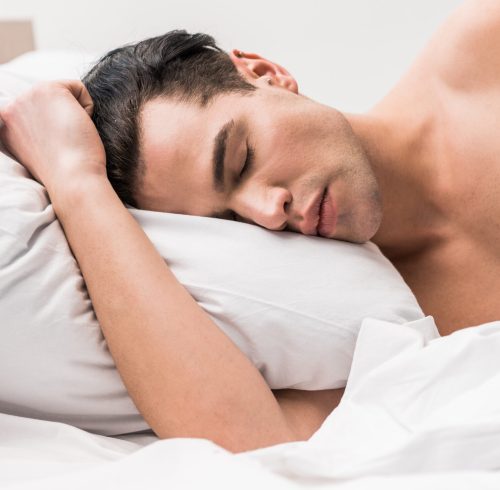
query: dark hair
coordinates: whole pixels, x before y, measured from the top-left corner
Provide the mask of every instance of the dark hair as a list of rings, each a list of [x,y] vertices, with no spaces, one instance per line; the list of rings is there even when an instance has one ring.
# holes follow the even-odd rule
[[[143,166],[139,149],[140,141],[140,112],[145,102],[158,97],[173,97],[205,107],[217,94],[233,92],[247,94],[256,89],[242,77],[227,54],[217,46],[213,37],[202,33],[190,34],[183,30],[174,30],[165,34],[114,49],[101,57],[82,79],[93,100],[94,109],[92,118],[102,140],[106,152],[108,177],[113,187],[123,202],[136,206],[134,193],[138,186]]]

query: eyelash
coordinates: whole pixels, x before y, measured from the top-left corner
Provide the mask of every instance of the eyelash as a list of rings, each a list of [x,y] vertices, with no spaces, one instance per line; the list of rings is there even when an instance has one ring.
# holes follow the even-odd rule
[[[245,162],[239,176],[241,178],[248,170],[252,165],[254,161],[255,150],[253,146],[247,145],[247,154]]]
[[[254,162],[255,150],[253,146],[247,145],[247,153],[244,165],[239,175],[240,179],[252,166]],[[231,212],[231,219],[234,221],[239,221],[239,217],[235,212]]]

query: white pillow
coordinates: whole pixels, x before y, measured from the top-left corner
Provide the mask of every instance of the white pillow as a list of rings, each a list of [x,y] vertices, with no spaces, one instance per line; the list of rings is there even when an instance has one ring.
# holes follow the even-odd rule
[[[99,59],[99,54],[78,50],[50,49],[27,52],[6,63],[0,65],[2,71],[18,77],[28,83],[33,83],[40,80],[63,79],[69,78],[78,79],[89,70],[92,64]]]
[[[374,244],[357,245],[287,232],[271,232],[252,225],[221,220],[130,209],[131,214],[136,218],[180,281],[220,327],[256,365],[272,388],[326,389],[344,386],[348,375],[357,334],[363,319],[367,316],[399,324],[424,317],[415,298],[396,270]],[[146,430],[148,426],[129,397],[111,358],[93,311],[81,274],[43,187],[29,177],[23,166],[0,153],[0,361],[0,411],[24,416],[61,421],[95,432],[111,435]]]
[[[272,388],[326,389],[344,386],[349,372],[357,334],[363,319],[367,317],[398,323],[420,319],[423,314],[411,292],[398,273],[373,244],[357,245],[287,232],[271,232],[252,225],[222,220],[136,210],[131,211],[181,282],[199,303],[259,369]],[[114,434],[142,430],[148,427],[129,398],[116,370],[97,322],[81,275],[43,187],[29,177],[22,166],[2,154],[0,161],[0,376],[0,411],[20,415],[61,421],[104,434]]]

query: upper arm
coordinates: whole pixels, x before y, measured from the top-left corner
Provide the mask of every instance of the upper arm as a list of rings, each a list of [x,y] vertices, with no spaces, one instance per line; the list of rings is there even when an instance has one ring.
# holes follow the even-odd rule
[[[486,88],[498,83],[500,79],[500,0],[467,0],[455,11],[436,33],[431,40],[424,53],[422,60],[433,73],[448,86],[461,90],[470,90]]]
[[[318,430],[325,420],[338,405],[340,402],[344,392],[344,388],[339,389],[330,389],[314,391],[309,391],[293,389],[272,390],[287,421],[295,436],[299,440],[307,440]]]

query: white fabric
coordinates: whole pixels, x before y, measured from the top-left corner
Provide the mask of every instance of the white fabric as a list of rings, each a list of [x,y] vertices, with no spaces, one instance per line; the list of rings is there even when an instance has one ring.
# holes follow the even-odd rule
[[[37,81],[44,80],[79,78],[83,76],[94,62],[98,60],[99,56],[95,53],[90,53],[85,51],[69,50],[39,50],[25,53],[6,63],[0,65],[0,72],[12,75],[30,84]]]
[[[497,490],[500,485],[500,321],[462,330],[446,337],[434,338],[435,327],[431,316],[405,325],[368,320],[363,323],[354,354],[353,375],[350,379],[346,396],[309,442],[290,443],[234,455],[208,441],[197,439],[174,439],[159,441],[144,447],[133,442],[92,435],[67,425],[0,415],[0,488],[49,490],[100,488],[132,489],[195,488],[216,488],[220,490],[238,488],[373,490],[411,489]]]
[[[349,372],[356,336],[363,319],[369,317],[401,323],[423,317],[411,292],[396,271],[373,244],[355,245],[291,233],[271,232],[252,225],[208,218],[131,210],[176,276],[200,304],[260,370],[272,388],[324,389],[344,386]],[[0,412],[61,421],[104,434],[114,434],[144,430],[147,426],[130,400],[115,368],[95,317],[83,280],[43,187],[27,177],[24,167],[2,155],[0,167],[0,310],[2,317],[0,336]]]
[[[16,74],[13,74],[3,68],[6,65],[0,65],[0,108],[1,108],[8,104],[13,98],[29,88],[32,84]],[[0,140],[0,152],[5,152],[5,148]],[[0,127],[4,124],[0,117]]]

